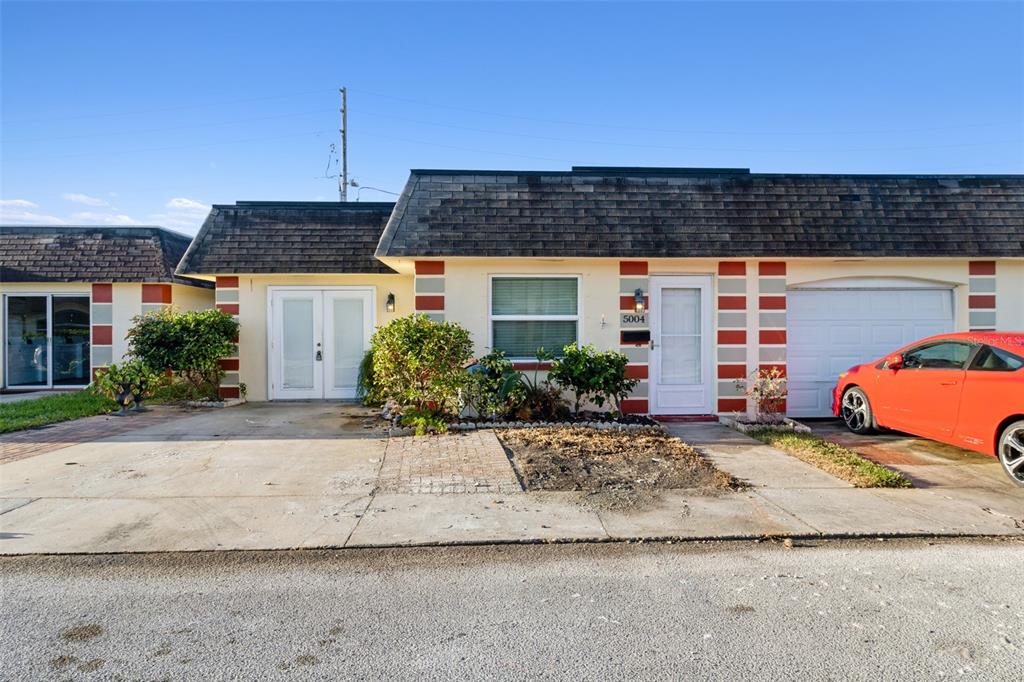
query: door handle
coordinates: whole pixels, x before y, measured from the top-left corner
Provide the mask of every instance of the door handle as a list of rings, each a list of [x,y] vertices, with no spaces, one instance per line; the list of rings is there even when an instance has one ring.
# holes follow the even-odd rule
[[[942,382],[940,382],[940,385],[947,386],[953,386],[958,384],[958,383],[955,379],[954,381]]]
[[[653,339],[652,338],[649,342],[649,347],[652,351],[654,349],[656,344],[655,343]]]
[[[316,355],[315,357],[316,361],[322,361],[322,353],[321,349],[316,351]]]

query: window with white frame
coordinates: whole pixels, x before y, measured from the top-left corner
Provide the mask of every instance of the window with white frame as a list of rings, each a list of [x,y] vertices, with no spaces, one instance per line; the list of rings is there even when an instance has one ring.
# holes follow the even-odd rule
[[[493,276],[491,280],[490,312],[492,349],[503,351],[509,358],[533,358],[540,347],[559,356],[564,346],[578,342],[579,312],[579,278],[575,276]]]

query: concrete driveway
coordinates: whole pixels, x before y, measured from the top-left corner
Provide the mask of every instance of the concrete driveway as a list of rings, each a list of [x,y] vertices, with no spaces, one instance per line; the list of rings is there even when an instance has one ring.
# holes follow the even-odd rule
[[[983,489],[1005,492],[1024,492],[1009,480],[998,461],[993,457],[904,433],[888,431],[862,436],[851,433],[839,419],[803,420],[816,435],[844,446],[873,461],[899,471],[908,477],[917,488],[938,488]]]

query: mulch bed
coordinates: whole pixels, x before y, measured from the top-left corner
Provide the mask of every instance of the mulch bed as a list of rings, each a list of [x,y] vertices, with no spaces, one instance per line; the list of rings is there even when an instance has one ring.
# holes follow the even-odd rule
[[[599,506],[614,508],[635,507],[659,490],[686,488],[710,493],[739,488],[741,484],[730,475],[717,469],[691,447],[659,430],[623,432],[612,430],[577,427],[498,431],[498,435],[525,489],[549,491],[576,491],[584,494],[587,500]]]

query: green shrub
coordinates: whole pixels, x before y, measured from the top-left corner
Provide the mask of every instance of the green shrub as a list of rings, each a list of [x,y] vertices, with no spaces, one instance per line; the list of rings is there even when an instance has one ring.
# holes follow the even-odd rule
[[[380,395],[380,391],[376,384],[374,371],[373,358],[373,350],[368,350],[364,355],[360,363],[357,380],[357,397],[359,397],[364,405],[371,406],[378,406],[383,404],[384,402]]]
[[[637,380],[626,378],[625,371],[629,359],[624,355],[615,351],[598,352],[591,344],[579,348],[575,343],[564,347],[563,356],[554,361],[549,372],[549,379],[562,388],[572,393],[574,400],[573,414],[579,415],[582,403],[589,399],[602,408],[606,402],[613,402],[616,412],[620,412],[620,400],[628,395],[637,384]]]
[[[393,401],[404,411],[410,408],[442,417],[458,414],[458,393],[467,381],[466,365],[472,356],[472,343],[468,331],[456,323],[432,321],[424,315],[411,315],[396,319],[376,331],[371,340],[373,383],[380,399]]]
[[[514,372],[506,391],[518,390],[523,396],[510,412],[517,418],[523,420],[556,421],[566,418],[569,413],[569,407],[560,390],[550,382],[549,376],[540,380],[539,373],[542,364],[553,360],[554,356],[543,348],[539,348],[536,355],[534,368],[531,374],[523,372]]]
[[[481,417],[492,417],[505,416],[511,413],[522,403],[526,396],[526,387],[519,380],[519,373],[501,351],[494,351],[478,359],[478,363],[469,369],[469,375],[463,391],[463,401]]]
[[[181,312],[171,309],[165,309],[133,318],[133,327],[128,331],[129,352],[150,367],[161,370],[169,369],[188,386],[189,398],[218,400],[218,388],[224,373],[219,361],[234,354],[239,325],[230,315],[217,309]]]
[[[448,430],[448,424],[444,416],[429,409],[410,408],[404,412],[400,418],[400,422],[403,426],[414,427],[416,436],[423,436],[429,433],[446,433]]]
[[[165,377],[151,369],[142,361],[138,359],[133,359],[119,365],[111,364],[108,368],[98,371],[94,385],[95,389],[118,404],[123,411],[131,404],[135,404],[136,409],[140,409],[144,400],[152,396],[159,386],[164,383]]]

